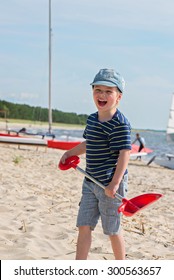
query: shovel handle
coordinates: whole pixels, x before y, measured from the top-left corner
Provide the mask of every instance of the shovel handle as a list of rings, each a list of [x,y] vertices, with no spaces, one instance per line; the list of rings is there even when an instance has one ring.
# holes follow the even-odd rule
[[[105,186],[95,179],[82,169],[81,168],[77,166],[76,169],[77,170],[83,174],[85,175],[85,177],[89,178],[89,179],[99,186],[100,188],[105,189]],[[123,198],[120,194],[116,193],[115,194],[116,199],[117,197],[122,203]]]
[[[66,159],[65,163],[59,162],[59,168],[62,170],[67,170],[71,168],[73,168],[77,170],[81,173],[86,177],[92,181],[100,187],[100,188],[105,189],[105,186],[99,182],[86,172],[78,166],[79,161],[80,163],[80,158],[77,156],[73,156],[71,157],[70,157]],[[116,197],[122,202],[123,198],[120,194],[116,193],[115,196]]]

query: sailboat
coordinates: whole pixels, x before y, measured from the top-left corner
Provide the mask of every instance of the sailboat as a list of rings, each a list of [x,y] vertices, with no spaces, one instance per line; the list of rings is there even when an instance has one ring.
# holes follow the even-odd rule
[[[49,132],[44,135],[37,133],[36,134],[24,132],[22,136],[19,135],[19,132],[13,131],[16,132],[16,135],[10,135],[9,130],[8,133],[0,133],[0,143],[16,144],[21,145],[21,144],[26,145],[37,145],[46,146],[49,148],[60,149],[67,150],[72,148],[82,142],[80,141],[60,141],[55,139],[54,140],[55,136],[52,132],[52,116],[51,95],[51,81],[52,67],[51,63],[52,55],[52,48],[51,43],[52,36],[51,15],[51,0],[49,0],[49,72],[48,93],[48,131]],[[38,135],[42,136],[42,139],[37,138],[34,136],[40,136]],[[47,137],[51,137],[53,139],[47,139]],[[24,137],[27,135],[29,137]]]
[[[170,109],[168,122],[167,129],[167,141],[174,141],[174,92],[172,95],[172,100]]]
[[[170,153],[165,153],[167,154],[160,156],[162,157],[158,157],[155,155],[151,158],[147,164],[148,165],[149,165],[153,162],[154,162],[159,165],[167,168],[174,169],[174,154]],[[171,107],[170,108],[169,116],[166,133],[166,138],[168,142],[174,142],[174,92],[172,95]]]
[[[54,138],[52,134],[52,114],[51,97],[51,72],[52,68],[51,61],[51,41],[52,35],[51,18],[51,0],[47,0],[49,1],[49,5],[48,10],[49,10],[48,19],[49,23],[48,24],[49,27],[48,32],[48,41],[49,43],[48,48],[49,52],[48,59],[49,72],[48,77],[48,133],[47,131],[46,136],[51,136]],[[26,132],[26,128],[24,128],[21,130],[20,131],[10,130],[6,127],[6,131],[7,129],[8,133],[1,133],[0,137],[1,136],[9,136],[9,134],[14,132],[16,135],[14,136],[19,136],[19,132],[21,135],[21,133],[25,135],[25,134],[29,136],[29,135],[34,136],[40,135],[39,133],[28,133]],[[6,115],[6,111],[2,111],[4,114],[5,119],[7,120]],[[40,136],[45,136],[45,135],[42,135],[42,132]]]

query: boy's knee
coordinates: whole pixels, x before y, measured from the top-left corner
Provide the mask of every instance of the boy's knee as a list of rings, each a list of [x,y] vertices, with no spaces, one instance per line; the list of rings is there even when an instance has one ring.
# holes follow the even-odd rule
[[[82,226],[79,226],[78,229],[79,229],[79,233],[83,233],[83,234],[87,233],[91,233],[91,229],[92,230],[90,226],[86,225]]]

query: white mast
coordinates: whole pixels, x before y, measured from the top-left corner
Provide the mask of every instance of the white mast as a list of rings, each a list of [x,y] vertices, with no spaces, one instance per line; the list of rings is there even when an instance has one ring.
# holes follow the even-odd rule
[[[51,0],[49,0],[49,98],[48,102],[49,108],[48,114],[49,124],[49,129],[48,129],[50,134],[51,134],[52,126],[52,116],[51,99],[51,69],[52,71],[51,66],[51,38],[52,34],[51,21]]]

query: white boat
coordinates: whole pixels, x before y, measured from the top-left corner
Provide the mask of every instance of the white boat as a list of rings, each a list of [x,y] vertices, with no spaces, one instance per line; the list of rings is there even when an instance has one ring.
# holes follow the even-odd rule
[[[166,168],[173,169],[174,171],[174,154],[166,154],[164,155],[160,157],[159,157],[155,155],[148,161],[147,165],[149,165],[153,162],[158,165]]]
[[[166,168],[173,169],[174,171],[174,156],[173,154],[173,159],[168,157],[167,154],[163,157],[159,158],[157,158],[154,160],[155,164],[159,165]]]
[[[137,159],[137,157],[140,157],[148,155],[148,153],[144,152],[140,152],[136,153],[131,153],[130,155],[130,159]]]
[[[174,141],[174,92],[172,95],[172,100],[170,110],[168,122],[167,129],[167,140],[170,141]]]
[[[0,143],[10,144],[27,145],[45,146],[47,146],[47,140],[43,139],[27,137],[18,137],[12,136],[14,137],[4,136],[0,136]]]

